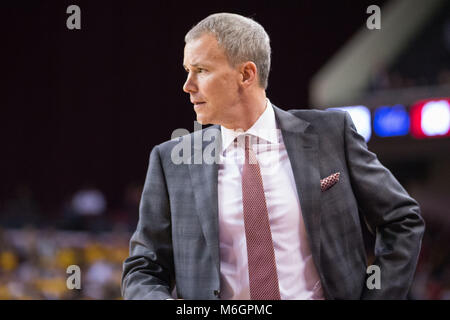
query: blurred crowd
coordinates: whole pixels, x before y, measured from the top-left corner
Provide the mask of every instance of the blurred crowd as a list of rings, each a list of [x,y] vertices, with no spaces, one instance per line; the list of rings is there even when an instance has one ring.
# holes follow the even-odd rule
[[[122,264],[128,253],[129,239],[137,224],[139,203],[142,187],[137,184],[131,184],[125,188],[124,198],[120,205],[114,208],[108,204],[106,195],[99,189],[91,185],[85,185],[73,193],[55,214],[43,214],[43,210],[29,186],[21,184],[17,186],[9,199],[0,203],[0,299],[121,299],[120,287]],[[74,265],[80,267],[81,289],[68,289],[67,280],[74,272],[68,273],[67,267]]]
[[[0,299],[121,299],[120,284],[123,260],[128,256],[128,242],[131,234],[127,231],[119,229],[107,232],[95,233],[84,231],[65,231],[49,229],[35,229],[31,227],[21,229],[0,230]],[[71,265],[79,266],[81,286],[78,290],[67,284],[67,280],[75,273],[67,269]]]
[[[46,228],[50,226],[55,229],[99,232],[111,230],[118,227],[133,231],[137,223],[140,198],[142,190],[142,186],[136,182],[127,184],[117,204],[108,203],[107,197],[100,188],[91,183],[85,183],[78,189],[72,192],[63,203],[50,210],[42,207],[42,202],[37,200],[37,196],[30,185],[22,182],[13,188],[11,193],[7,195],[5,200],[0,199],[0,226],[13,229],[31,226],[38,228]]]
[[[411,299],[428,300],[450,300],[450,248],[448,244],[450,241],[450,235],[448,227],[444,224],[434,221],[426,220],[426,231],[422,243],[422,247],[411,292]]]
[[[0,299],[121,299],[120,287],[122,264],[128,253],[129,240],[136,224],[105,222],[106,217],[103,213],[107,206],[105,198],[99,190],[84,189],[73,194],[69,212],[66,217],[67,221],[66,228],[45,226],[37,227],[31,223],[23,224],[19,227],[0,227]],[[414,300],[443,299],[450,300],[450,248],[446,244],[450,241],[449,227],[437,221],[426,221],[427,227],[423,240],[421,253],[413,285],[409,297]],[[67,282],[72,273],[68,273],[67,268],[73,265],[80,267],[81,289],[69,289]],[[136,207],[129,213],[138,217],[138,208]],[[73,223],[72,231],[68,227],[68,223]],[[135,201],[139,202],[138,197],[131,197]],[[23,207],[33,208],[29,204]],[[369,255],[369,261],[374,258]]]
[[[417,77],[408,75],[399,71],[394,71],[385,69],[381,67],[372,73],[372,75],[369,87],[369,92],[376,92],[381,90],[392,89],[401,89],[414,87],[425,86],[437,86],[450,84],[450,69],[448,69],[444,66],[436,75],[425,77],[427,76]]]
[[[410,41],[405,49],[396,59],[394,63],[379,62],[373,69],[369,89],[372,92],[389,89],[402,89],[414,87],[426,87],[447,85],[450,84],[450,17],[449,10],[450,6],[447,1],[434,18],[427,22],[426,26]]]

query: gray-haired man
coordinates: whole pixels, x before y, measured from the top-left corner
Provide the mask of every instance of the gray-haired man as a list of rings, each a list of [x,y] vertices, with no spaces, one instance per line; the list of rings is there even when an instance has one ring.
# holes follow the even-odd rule
[[[348,114],[338,111],[292,110],[287,112],[274,106],[266,97],[271,52],[269,38],[263,27],[253,20],[234,14],[222,13],[209,16],[192,28],[185,37],[184,66],[188,74],[183,90],[189,94],[199,123],[214,125],[190,135],[190,159],[203,156],[211,142],[200,137],[215,135],[219,161],[174,164],[172,151],[178,142],[173,140],[155,146],[151,153],[149,167],[141,201],[139,224],[130,242],[130,256],[124,263],[123,296],[128,299],[167,299],[173,296],[184,299],[404,299],[413,279],[424,228],[418,205],[392,175],[367,148],[363,138],[357,132]],[[366,287],[366,259],[360,220],[365,221],[376,236],[374,265],[380,269],[381,287],[373,289]],[[193,143],[199,136],[203,145]]]

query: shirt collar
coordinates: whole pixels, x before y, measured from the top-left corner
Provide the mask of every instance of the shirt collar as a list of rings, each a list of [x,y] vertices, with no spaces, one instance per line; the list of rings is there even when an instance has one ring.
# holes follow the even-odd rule
[[[246,131],[228,129],[221,125],[222,147],[222,152],[229,147],[236,137],[245,134],[249,134],[258,137],[267,141],[271,143],[278,143],[278,139],[276,122],[275,115],[272,105],[269,99],[266,99],[266,107],[264,111],[254,124]]]

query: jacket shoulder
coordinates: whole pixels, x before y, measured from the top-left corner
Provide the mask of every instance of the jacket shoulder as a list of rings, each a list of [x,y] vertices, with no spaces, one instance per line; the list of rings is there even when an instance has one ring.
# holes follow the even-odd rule
[[[308,122],[313,123],[323,121],[335,122],[338,121],[343,121],[347,112],[345,111],[334,109],[319,110],[317,109],[292,109],[287,111],[293,115]]]

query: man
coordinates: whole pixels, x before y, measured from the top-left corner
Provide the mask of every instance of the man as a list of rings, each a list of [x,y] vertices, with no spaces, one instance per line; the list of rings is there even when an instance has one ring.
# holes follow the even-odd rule
[[[182,299],[404,299],[412,282],[424,229],[418,206],[392,175],[367,148],[363,138],[358,134],[348,114],[340,111],[292,110],[288,113],[271,104],[265,94],[270,66],[270,40],[262,26],[250,19],[234,14],[222,13],[212,15],[198,23],[185,37],[184,64],[188,76],[183,88],[189,94],[199,123],[214,125],[189,135],[157,145],[151,152],[149,167],[141,201],[139,223],[130,243],[130,256],[124,263],[122,294],[127,299],[168,299],[175,297]],[[380,287],[373,289],[366,286],[367,262],[360,221],[365,221],[376,237],[374,264],[380,269]],[[189,148],[183,150],[183,162],[173,160],[181,140],[189,143]],[[209,153],[211,143],[219,149]],[[205,160],[210,153],[216,161]]]

